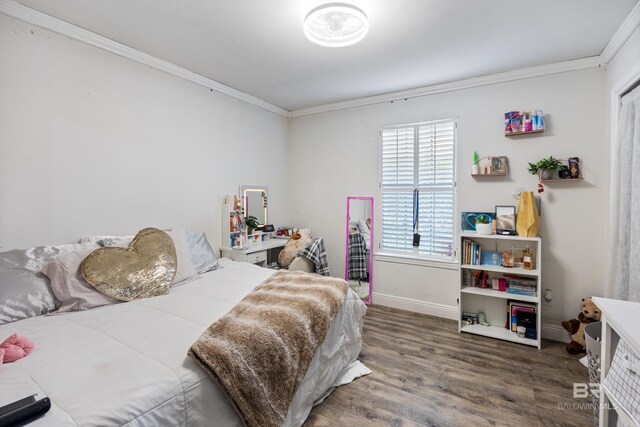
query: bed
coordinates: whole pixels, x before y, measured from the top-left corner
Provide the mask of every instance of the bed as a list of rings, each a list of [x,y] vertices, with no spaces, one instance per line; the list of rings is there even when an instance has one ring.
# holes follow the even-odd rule
[[[223,268],[203,274],[196,280],[173,288],[169,295],[112,305],[86,311],[34,317],[0,326],[0,338],[16,332],[32,339],[37,346],[29,356],[13,363],[0,365],[0,406],[35,393],[51,398],[52,407],[48,414],[30,426],[94,426],[116,425],[139,426],[161,425],[182,426],[238,426],[243,425],[231,405],[216,384],[187,355],[188,349],[207,327],[226,313],[257,285],[274,272],[248,263],[240,263],[224,258],[219,261]],[[321,398],[336,385],[360,375],[365,368],[356,360],[361,348],[361,333],[366,307],[353,291],[348,291],[339,313],[329,328],[326,339],[316,352],[309,368],[293,399],[285,425],[301,425],[308,415],[314,402]]]

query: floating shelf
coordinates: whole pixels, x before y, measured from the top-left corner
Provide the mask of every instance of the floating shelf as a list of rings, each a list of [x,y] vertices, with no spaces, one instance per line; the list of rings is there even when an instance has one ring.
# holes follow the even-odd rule
[[[561,182],[580,181],[585,179],[581,177],[579,178],[568,178],[562,179],[558,178],[548,179],[542,179],[539,181],[545,183],[550,182]]]
[[[507,156],[483,156],[478,159],[476,165],[479,171],[485,171],[488,173],[472,173],[471,176],[474,177],[503,177],[508,175],[509,171],[507,160],[508,160]],[[494,162],[497,160],[499,167],[494,166]],[[494,170],[499,170],[499,172],[494,172]],[[482,166],[480,165],[482,162]]]
[[[505,137],[516,136],[532,134],[544,133],[545,129],[539,129],[537,130],[527,131],[509,132],[505,132]]]

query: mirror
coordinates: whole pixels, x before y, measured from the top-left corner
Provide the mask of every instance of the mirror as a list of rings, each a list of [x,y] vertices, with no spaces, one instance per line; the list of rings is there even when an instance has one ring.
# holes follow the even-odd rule
[[[345,268],[345,279],[349,284],[351,288],[355,291],[366,304],[371,304],[372,262],[373,232],[373,197],[347,197],[346,245]]]
[[[240,190],[242,207],[242,211],[245,217],[252,216],[256,217],[260,226],[267,224],[268,218],[268,187],[264,186],[259,186],[241,185]]]

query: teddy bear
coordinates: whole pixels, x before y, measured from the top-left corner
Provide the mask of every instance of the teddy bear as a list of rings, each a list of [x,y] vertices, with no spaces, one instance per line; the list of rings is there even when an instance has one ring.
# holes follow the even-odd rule
[[[297,256],[299,252],[305,249],[312,241],[310,233],[303,230],[301,232],[293,235],[287,242],[279,254],[278,260],[280,267],[287,268]]]
[[[0,343],[0,364],[5,363],[10,363],[27,356],[34,349],[34,343],[24,336],[19,336],[14,333],[5,340],[4,342]]]
[[[562,322],[562,327],[571,334],[572,341],[566,345],[566,351],[570,354],[577,354],[586,352],[585,331],[585,325],[601,320],[601,311],[592,300],[591,298],[583,298],[581,304],[581,310],[578,316],[578,319],[573,319]]]

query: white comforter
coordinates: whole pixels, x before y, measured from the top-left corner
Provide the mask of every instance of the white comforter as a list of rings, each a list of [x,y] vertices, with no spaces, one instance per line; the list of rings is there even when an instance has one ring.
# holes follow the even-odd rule
[[[30,337],[36,346],[29,356],[14,363],[0,365],[0,406],[35,393],[51,398],[52,408],[48,414],[31,425],[36,426],[62,425],[95,426],[119,425],[140,426],[240,426],[241,422],[221,391],[187,356],[188,349],[206,327],[226,313],[250,291],[274,272],[253,265],[221,259],[224,268],[202,275],[200,279],[172,289],[170,295],[118,304],[88,311],[49,316],[42,316],[0,326],[0,341],[14,332]],[[341,310],[330,329],[324,343],[315,354],[308,372],[294,397],[286,425],[300,425],[307,417],[312,405],[337,379],[353,366],[361,348],[361,329],[366,308],[354,293],[349,292]]]

